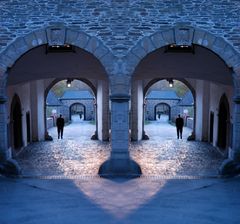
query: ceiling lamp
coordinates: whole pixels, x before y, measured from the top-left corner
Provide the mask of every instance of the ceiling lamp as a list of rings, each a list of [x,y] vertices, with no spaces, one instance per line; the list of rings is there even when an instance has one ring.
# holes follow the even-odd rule
[[[72,83],[73,79],[68,78],[66,82],[67,87],[70,88],[71,86],[71,81]]]

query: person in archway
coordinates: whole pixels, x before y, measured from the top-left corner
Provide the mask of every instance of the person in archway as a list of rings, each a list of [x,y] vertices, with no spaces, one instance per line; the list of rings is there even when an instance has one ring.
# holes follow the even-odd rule
[[[64,119],[61,114],[60,115],[57,119],[56,123],[57,125],[58,139],[61,137],[61,140],[63,138],[63,134],[64,124],[65,123]]]
[[[176,119],[176,123],[175,121],[176,125],[177,133],[177,137],[179,140],[179,136],[182,140],[182,134],[183,130],[184,122],[183,118],[180,116],[180,113]]]

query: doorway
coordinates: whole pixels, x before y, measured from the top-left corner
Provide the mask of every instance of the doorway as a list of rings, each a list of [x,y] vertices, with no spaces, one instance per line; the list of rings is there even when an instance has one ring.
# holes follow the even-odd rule
[[[220,101],[219,106],[218,127],[218,138],[217,145],[220,149],[224,150],[227,148],[228,144],[229,124],[228,126],[229,120],[229,116],[230,118],[229,111],[229,105],[228,100],[225,94],[221,97]]]
[[[12,145],[15,150],[19,150],[23,145],[22,130],[22,119],[21,104],[20,99],[17,94],[13,98],[11,106],[11,121],[12,125],[11,126],[12,132],[11,130],[12,136]]]

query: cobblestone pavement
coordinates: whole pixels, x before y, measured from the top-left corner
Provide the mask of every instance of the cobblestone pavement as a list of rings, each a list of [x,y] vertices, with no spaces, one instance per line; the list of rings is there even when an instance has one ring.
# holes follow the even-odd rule
[[[90,139],[95,130],[95,125],[85,122],[76,121],[64,128],[64,140],[57,139],[57,135],[55,127],[49,130],[50,135],[55,139],[50,142],[37,142],[30,145],[16,158],[23,170],[23,175],[28,176],[49,176],[53,175],[60,176],[93,176],[97,175],[99,166],[110,156],[110,144],[106,142],[95,141]],[[191,176],[209,176],[216,175],[219,167],[223,159],[215,148],[206,143],[198,142],[192,142],[185,140],[191,131],[188,129],[184,129],[183,140],[177,140],[175,127],[163,122],[153,122],[145,126],[145,130],[151,139],[147,141],[133,142],[130,145],[131,156],[140,164],[144,176],[162,177]]]

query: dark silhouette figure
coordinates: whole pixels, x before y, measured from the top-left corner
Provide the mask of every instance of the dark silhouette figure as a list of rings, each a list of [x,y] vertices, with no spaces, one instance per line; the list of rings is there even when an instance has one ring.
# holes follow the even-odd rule
[[[179,113],[177,120],[176,118],[176,122],[177,136],[178,140],[180,136],[181,140],[182,138],[182,131],[183,133],[184,120],[183,119],[180,115]]]
[[[63,119],[61,113],[59,117],[58,117],[56,122],[57,124],[58,140],[61,136],[61,140],[63,137],[63,133],[64,125],[65,121],[64,123],[64,117]]]

